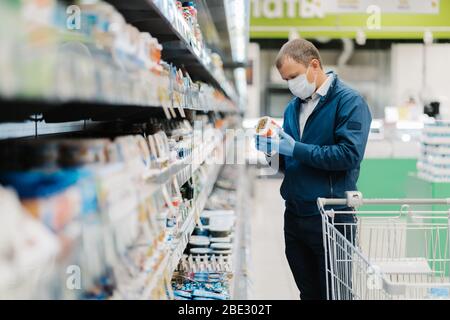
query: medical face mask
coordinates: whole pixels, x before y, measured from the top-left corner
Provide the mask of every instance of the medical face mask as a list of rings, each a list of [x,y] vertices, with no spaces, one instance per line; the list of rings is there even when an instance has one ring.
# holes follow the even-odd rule
[[[301,99],[305,99],[311,97],[313,93],[314,93],[316,89],[316,85],[315,83],[317,76],[317,74],[314,81],[315,82],[310,83],[307,78],[306,75],[309,69],[309,66],[305,74],[301,74],[295,78],[290,80],[288,80],[288,84],[289,88],[293,95],[297,96]]]

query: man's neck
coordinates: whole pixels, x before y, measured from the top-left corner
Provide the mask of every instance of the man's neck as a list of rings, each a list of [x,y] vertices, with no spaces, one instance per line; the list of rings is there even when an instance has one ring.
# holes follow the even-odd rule
[[[316,91],[327,81],[328,77],[326,73],[322,70],[320,70],[317,76],[316,87]]]

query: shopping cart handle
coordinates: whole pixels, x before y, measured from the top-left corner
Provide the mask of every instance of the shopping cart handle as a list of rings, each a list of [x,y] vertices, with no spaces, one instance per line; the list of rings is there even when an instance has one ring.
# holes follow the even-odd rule
[[[345,205],[349,207],[356,208],[360,207],[365,204],[374,205],[391,205],[395,204],[404,205],[450,205],[450,198],[442,198],[420,199],[413,199],[409,198],[401,199],[363,199],[362,193],[357,191],[346,191],[346,198],[318,198],[317,202],[319,209],[324,210],[324,206],[337,205]]]
[[[345,199],[338,199],[322,198],[318,198],[317,202],[319,207],[320,208],[324,208],[325,206],[334,205],[345,205],[347,204],[347,200]]]
[[[364,204],[363,203],[363,196],[361,192],[355,191],[347,191],[346,194],[346,198],[318,198],[317,202],[318,202],[319,207],[323,207],[329,205],[345,205],[349,207],[355,208],[359,207]]]

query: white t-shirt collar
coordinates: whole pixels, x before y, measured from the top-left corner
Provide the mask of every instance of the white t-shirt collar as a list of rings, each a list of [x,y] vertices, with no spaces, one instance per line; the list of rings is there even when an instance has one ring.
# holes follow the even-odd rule
[[[327,79],[311,97],[313,99],[315,99],[326,96],[330,87],[332,83],[333,78],[333,74],[329,74],[327,78]]]

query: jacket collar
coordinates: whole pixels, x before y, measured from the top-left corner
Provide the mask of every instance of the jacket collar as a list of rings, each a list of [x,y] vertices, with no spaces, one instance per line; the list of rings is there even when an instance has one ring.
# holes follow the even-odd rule
[[[323,101],[327,98],[335,86],[338,80],[338,78],[337,74],[333,71],[330,71],[325,74],[328,76],[332,75],[331,76],[333,77],[331,83],[328,88],[325,95],[324,95],[319,92],[315,92],[320,95],[320,100]],[[300,105],[306,102],[306,100],[296,97],[296,98],[298,105]]]
[[[328,74],[327,72],[327,78],[323,84],[317,90],[313,95],[315,97],[321,97],[326,96],[326,95],[328,92],[334,79],[334,74],[332,73]]]

